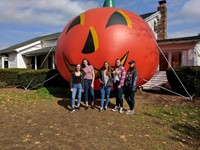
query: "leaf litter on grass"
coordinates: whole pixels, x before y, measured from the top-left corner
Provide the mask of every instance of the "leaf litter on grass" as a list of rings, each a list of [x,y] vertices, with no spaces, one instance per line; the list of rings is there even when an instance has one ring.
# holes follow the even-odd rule
[[[141,92],[136,93],[135,115],[127,115],[116,112],[110,112],[111,107],[105,112],[103,114],[98,112],[98,109],[92,110],[90,109],[86,111],[82,108],[80,112],[75,112],[74,114],[70,114],[67,109],[57,104],[59,99],[47,94],[43,94],[43,96],[36,91],[24,91],[15,89],[11,93],[12,89],[2,90],[0,88],[0,96],[4,98],[0,100],[0,107],[4,109],[0,109],[1,125],[3,126],[0,130],[0,145],[7,148],[7,142],[10,137],[13,142],[9,146],[10,149],[14,149],[17,145],[18,147],[29,146],[22,143],[29,143],[33,149],[43,148],[54,149],[66,149],[64,148],[74,149],[78,148],[85,149],[94,149],[98,147],[98,149],[132,149],[133,146],[136,149],[183,149],[193,149],[198,148],[199,140],[199,114],[200,107],[191,103],[183,102],[179,97]],[[110,104],[114,105],[116,100],[111,97]],[[99,100],[97,100],[95,105],[99,106]],[[126,102],[124,107],[128,109]],[[21,136],[21,141],[18,137]]]

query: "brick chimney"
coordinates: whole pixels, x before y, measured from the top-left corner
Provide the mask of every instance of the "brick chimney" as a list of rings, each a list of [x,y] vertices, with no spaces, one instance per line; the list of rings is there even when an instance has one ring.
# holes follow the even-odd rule
[[[161,17],[158,24],[158,39],[167,39],[167,11],[166,2],[167,4],[166,0],[162,0],[158,2],[159,4],[158,9],[157,7],[158,12],[159,10],[161,14]]]

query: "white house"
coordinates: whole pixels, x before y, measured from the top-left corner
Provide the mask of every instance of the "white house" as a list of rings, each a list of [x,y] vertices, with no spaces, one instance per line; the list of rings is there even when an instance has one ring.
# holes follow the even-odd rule
[[[56,44],[56,42],[60,34],[60,32],[52,34],[35,38],[18,44],[7,48],[0,51],[0,68],[28,68],[37,69],[46,68],[53,69],[55,68],[54,55]],[[165,38],[162,34],[164,30],[166,33],[166,15],[161,15],[164,14],[162,13],[167,14],[167,10],[165,6],[166,1],[159,1],[159,6],[157,11],[141,15],[142,18],[146,20],[149,25],[154,33],[156,38],[161,39]],[[44,63],[43,65],[42,63],[49,51],[51,51],[50,55],[48,57]],[[165,25],[160,25],[164,23],[165,21]],[[164,9],[165,11],[162,10]]]
[[[162,50],[172,66],[200,66],[200,35],[189,37],[167,39],[167,9],[165,0],[160,0],[156,12],[153,12],[141,15],[142,18],[148,23],[152,30],[157,40],[158,44]],[[55,67],[54,54],[56,46],[56,42],[60,34],[60,32],[52,34],[38,37],[18,44],[7,48],[0,51],[0,68],[25,68],[40,69],[45,68],[54,69]],[[150,89],[148,88],[153,88],[154,84],[158,85],[164,82],[167,82],[165,69],[169,67],[169,65],[163,57],[163,55],[160,55],[160,59],[158,69],[154,77],[146,84],[142,87]],[[44,62],[43,64],[43,60],[47,60]],[[49,57],[46,59],[47,55]]]
[[[57,40],[60,33],[54,33],[54,34],[38,37],[13,46],[7,48],[0,51],[0,68],[26,68],[39,69],[46,68],[53,69],[55,68],[54,57],[55,48],[56,44],[56,40]],[[41,64],[49,52],[50,52],[47,59],[43,65]]]
[[[160,51],[159,64],[157,71],[154,76],[150,81],[145,84],[141,86],[141,88],[146,89],[155,89],[159,88],[156,86],[161,86],[166,83],[167,83],[166,73],[166,69],[172,66],[173,68],[179,66],[200,66],[200,35],[195,36],[187,37],[175,38],[167,39],[157,40],[159,46],[162,51],[162,54]],[[164,59],[167,58],[168,62]]]

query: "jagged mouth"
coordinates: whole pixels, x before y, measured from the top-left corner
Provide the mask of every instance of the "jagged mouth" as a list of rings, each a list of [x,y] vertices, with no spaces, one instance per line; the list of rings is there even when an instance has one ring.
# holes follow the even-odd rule
[[[76,64],[71,64],[68,60],[64,53],[62,52],[63,59],[65,64],[69,71],[69,72],[73,72],[75,69]],[[128,57],[129,52],[128,52],[123,56],[122,56],[120,60],[122,65],[124,66]],[[95,77],[96,79],[98,77],[98,73],[100,70],[95,68],[95,66],[92,67],[94,67]],[[113,65],[112,67],[114,67]]]

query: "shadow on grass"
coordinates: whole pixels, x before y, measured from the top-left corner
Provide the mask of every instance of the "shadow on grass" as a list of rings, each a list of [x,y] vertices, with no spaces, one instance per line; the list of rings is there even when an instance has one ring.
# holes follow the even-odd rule
[[[175,137],[169,137],[172,139],[176,141],[178,141],[184,144],[189,145],[189,146],[194,148],[195,149],[200,149],[200,121],[198,125],[199,126],[193,126],[187,123],[183,124],[179,123],[172,126],[171,126],[174,130],[178,131],[178,135]]]
[[[61,106],[62,107],[63,107],[68,110],[71,110],[70,104],[70,100],[65,98],[62,99],[57,101],[57,104]]]
[[[52,95],[62,99],[57,101],[57,104],[61,106],[62,107],[63,107],[68,110],[71,110],[71,93],[70,91],[66,93],[61,92],[59,91],[60,92],[55,92],[55,90],[52,90],[51,88],[47,90],[50,92],[51,92]],[[95,103],[95,108],[100,109],[100,91],[97,91],[96,89],[95,94],[95,100],[94,105]],[[80,107],[85,107],[84,94],[83,92],[82,97]],[[115,106],[116,105],[110,102],[109,103],[108,108],[114,108]],[[111,92],[110,97],[111,98],[115,97],[114,96],[113,92]],[[88,104],[91,105],[90,96],[89,94],[89,100]],[[77,96],[76,94],[75,105],[77,102]],[[105,101],[106,101],[104,98],[104,103],[105,105]],[[52,94],[53,93],[55,94]]]
[[[71,110],[71,99],[65,98],[62,99],[57,101],[57,104],[61,106],[62,107],[63,107],[68,110]],[[81,107],[79,108],[84,107],[86,106],[81,103],[80,106]],[[77,102],[78,101],[75,101],[75,105]]]

